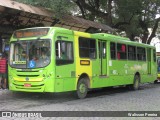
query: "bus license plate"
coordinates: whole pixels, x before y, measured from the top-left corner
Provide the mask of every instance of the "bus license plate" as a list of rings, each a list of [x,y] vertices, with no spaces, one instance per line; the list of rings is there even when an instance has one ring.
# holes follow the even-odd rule
[[[27,83],[26,84],[25,82],[24,87],[31,87],[31,84]]]

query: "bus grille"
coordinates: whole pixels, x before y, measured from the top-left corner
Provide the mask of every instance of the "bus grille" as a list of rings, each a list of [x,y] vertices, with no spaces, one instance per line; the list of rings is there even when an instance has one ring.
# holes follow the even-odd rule
[[[40,76],[39,70],[31,71],[33,70],[26,70],[28,71],[24,70],[17,70],[17,74],[16,72],[17,76],[22,77],[36,77]]]
[[[39,84],[41,85],[33,85],[30,87],[37,87],[44,86],[44,84]],[[15,86],[19,86],[23,87],[25,85],[19,85],[14,83]]]
[[[18,75],[16,76],[23,77],[38,77],[40,75]]]

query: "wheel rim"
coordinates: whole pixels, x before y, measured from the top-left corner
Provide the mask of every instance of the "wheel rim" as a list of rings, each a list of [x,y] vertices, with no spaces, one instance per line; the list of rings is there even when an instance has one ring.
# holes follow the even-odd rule
[[[86,88],[85,84],[80,84],[79,89],[80,93],[82,93],[82,94],[86,92]]]

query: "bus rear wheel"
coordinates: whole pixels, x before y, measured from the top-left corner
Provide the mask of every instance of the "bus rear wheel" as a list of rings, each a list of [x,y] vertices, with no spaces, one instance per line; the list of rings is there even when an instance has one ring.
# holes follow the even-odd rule
[[[87,79],[85,78],[83,78],[78,81],[77,90],[77,97],[81,99],[85,98],[87,96],[88,90]]]
[[[140,79],[139,75],[135,75],[134,78],[134,83],[133,84],[128,86],[129,89],[132,90],[138,90],[139,89]]]
[[[155,79],[154,84],[158,84],[158,80],[156,80]]]

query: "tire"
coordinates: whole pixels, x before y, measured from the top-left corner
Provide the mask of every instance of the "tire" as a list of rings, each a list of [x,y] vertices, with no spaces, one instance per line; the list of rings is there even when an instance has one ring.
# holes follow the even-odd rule
[[[133,90],[138,90],[139,89],[140,81],[140,77],[137,75],[135,75],[134,78],[134,82],[131,86],[130,84],[130,89]]]
[[[154,84],[158,84],[158,80],[156,80],[155,79]]]
[[[88,90],[87,79],[85,78],[83,78],[79,80],[77,86],[77,97],[80,99],[82,99],[86,97],[88,92]]]

